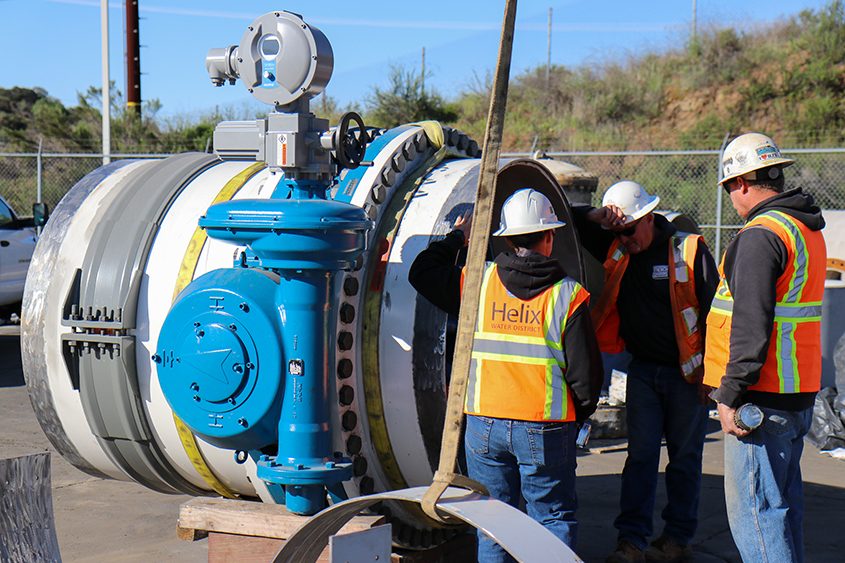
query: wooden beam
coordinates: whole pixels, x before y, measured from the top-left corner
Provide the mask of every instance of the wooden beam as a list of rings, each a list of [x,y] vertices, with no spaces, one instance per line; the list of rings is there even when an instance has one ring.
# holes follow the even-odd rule
[[[247,501],[218,498],[194,498],[181,505],[177,529],[178,536],[189,541],[202,538],[191,534],[189,530],[235,534],[245,536],[256,536],[266,538],[287,539],[301,526],[307,521],[310,517],[292,514],[283,506]],[[339,534],[368,529],[375,525],[382,524],[385,519],[381,516],[364,515],[355,517],[341,529]]]

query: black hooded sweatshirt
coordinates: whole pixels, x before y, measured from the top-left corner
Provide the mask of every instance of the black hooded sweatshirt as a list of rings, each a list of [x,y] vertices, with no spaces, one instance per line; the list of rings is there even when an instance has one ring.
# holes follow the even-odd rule
[[[595,411],[603,380],[603,366],[589,312],[586,307],[579,307],[567,321],[564,331],[564,348],[567,360],[567,368],[564,376],[572,395],[578,422],[582,421]],[[457,256],[464,245],[464,233],[457,230],[448,234],[444,239],[434,242],[415,259],[409,271],[409,281],[416,290],[433,304],[450,315],[457,316],[459,312],[461,292],[461,268],[456,265]],[[501,282],[509,292],[519,299],[527,300],[536,296],[565,277],[565,273],[557,260],[533,253],[524,257],[506,251],[495,258]]]
[[[788,252],[786,247],[777,235],[767,229],[749,229],[739,233],[726,249],[724,260],[724,274],[734,300],[730,341],[730,357],[720,386],[710,394],[711,398],[730,407],[737,407],[747,402],[775,409],[794,411],[803,410],[813,405],[815,393],[778,394],[746,390],[757,382],[768,351],[773,325],[777,280],[786,269]],[[812,196],[797,188],[777,195],[762,202],[750,210],[746,222],[766,211],[777,210],[785,213],[801,222],[814,231],[820,231],[825,224],[821,211],[814,203]]]

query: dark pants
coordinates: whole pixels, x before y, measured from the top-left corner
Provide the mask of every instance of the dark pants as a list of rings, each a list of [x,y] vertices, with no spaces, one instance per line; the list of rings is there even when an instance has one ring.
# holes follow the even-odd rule
[[[665,524],[663,533],[682,544],[689,544],[697,528],[701,480],[703,444],[706,430],[707,408],[699,402],[697,386],[685,382],[678,368],[663,366],[634,359],[628,368],[627,391],[628,456],[623,470],[620,506],[620,513],[614,523],[618,531],[620,540],[626,540],[640,548],[645,548],[653,532],[653,515],[662,437],[666,438],[669,461],[665,473],[668,502],[662,513]]]

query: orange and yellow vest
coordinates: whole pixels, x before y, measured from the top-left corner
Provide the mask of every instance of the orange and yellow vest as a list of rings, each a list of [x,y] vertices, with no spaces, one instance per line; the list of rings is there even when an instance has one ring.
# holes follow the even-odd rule
[[[703,337],[698,325],[699,305],[695,290],[694,261],[699,243],[703,244],[702,236],[688,233],[676,233],[672,238],[669,247],[668,263],[671,301],[675,336],[679,351],[679,364],[683,377],[694,384],[700,380],[700,367],[703,362]],[[601,352],[618,353],[624,350],[624,342],[619,333],[620,320],[616,303],[618,298],[621,282],[629,262],[629,256],[622,244],[616,238],[612,243],[603,266],[605,274],[603,291],[591,314]]]
[[[576,417],[573,401],[564,377],[567,369],[566,354],[563,345],[565,328],[568,319],[581,305],[589,302],[589,293],[572,278],[566,277],[530,300],[522,300],[510,294],[500,280],[496,264],[488,264],[483,277],[478,318],[473,343],[465,408],[467,414],[526,421],[574,421]]]
[[[758,215],[749,221],[740,232],[753,228],[765,228],[777,235],[788,251],[787,267],[777,280],[775,290],[776,300],[773,323],[767,354],[758,382],[747,389],[782,394],[813,392],[820,390],[821,372],[821,308],[826,270],[826,248],[821,231],[813,231],[801,222],[785,213],[772,210]],[[704,384],[719,388],[730,358],[730,341],[734,301],[724,275],[724,256],[720,265],[720,281],[707,321],[705,368]]]

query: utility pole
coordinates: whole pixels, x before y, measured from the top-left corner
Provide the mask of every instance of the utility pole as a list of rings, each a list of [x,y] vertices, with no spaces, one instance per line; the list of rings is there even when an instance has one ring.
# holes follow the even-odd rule
[[[423,45],[421,55],[421,93],[424,98],[425,92],[425,86],[426,64],[426,59],[425,48]]]
[[[110,86],[109,63],[109,27],[108,0],[101,0],[100,4],[101,8],[101,32],[102,86],[102,142],[103,164],[109,164],[111,160],[110,155]]]
[[[697,37],[697,5],[696,0],[692,0],[692,22],[691,39],[691,43],[695,44]]]
[[[552,26],[553,8],[549,6],[548,15],[548,21],[547,44],[547,55],[546,74],[545,78],[546,86],[546,90],[548,91],[550,87],[550,77],[551,55],[552,31]]]
[[[140,53],[139,12],[139,0],[126,0],[125,4],[126,54],[126,104],[128,113],[141,117],[141,86]]]

